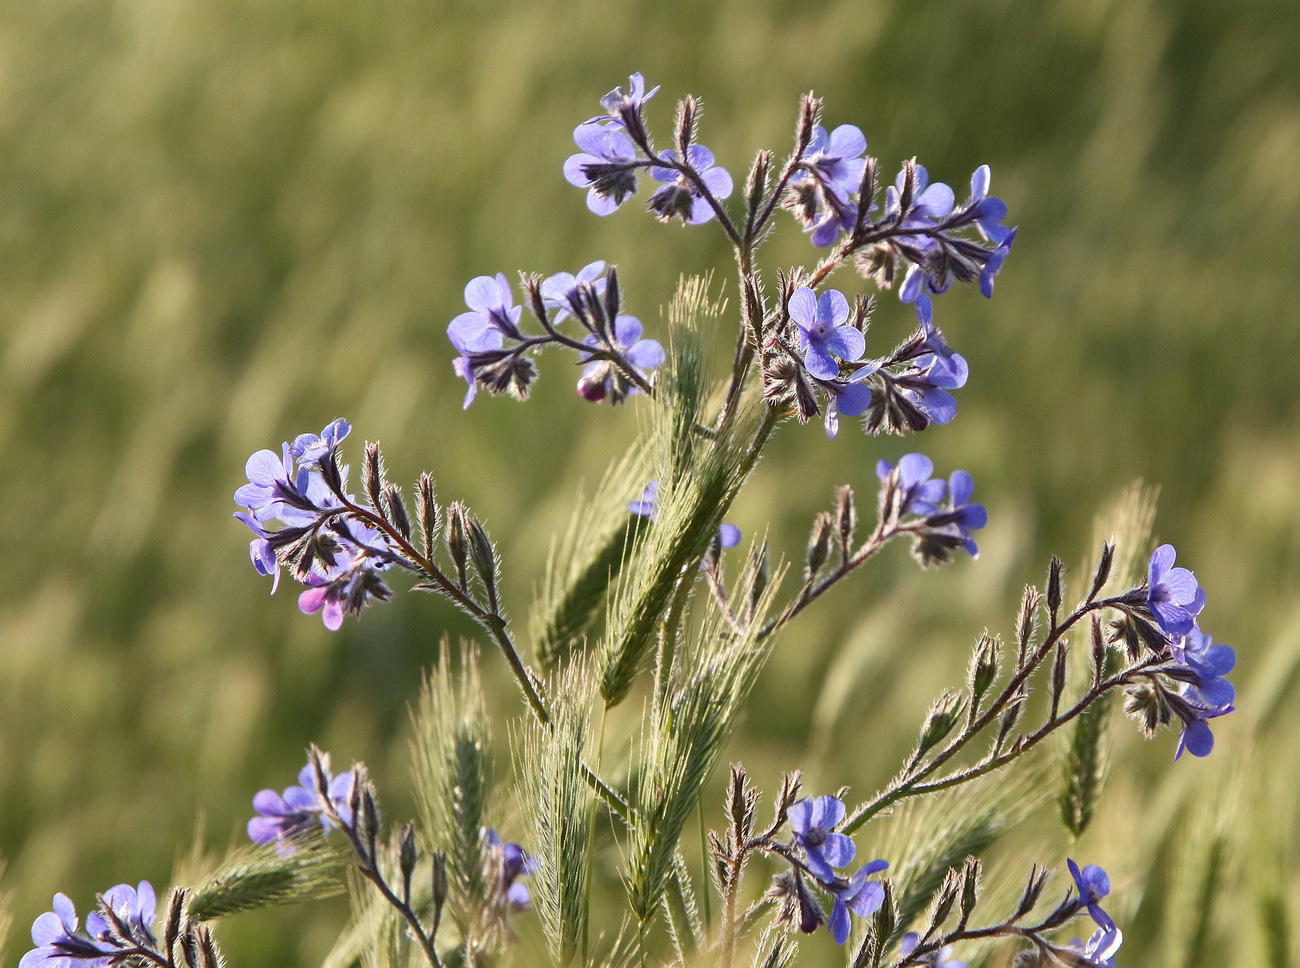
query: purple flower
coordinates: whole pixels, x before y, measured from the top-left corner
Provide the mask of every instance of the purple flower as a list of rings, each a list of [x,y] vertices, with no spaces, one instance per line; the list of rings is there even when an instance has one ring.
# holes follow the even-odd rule
[[[979,283],[981,293],[987,298],[991,298],[994,286],[994,278],[1000,270],[1008,254],[1015,239],[1018,229],[1011,229],[997,246],[988,255],[980,274]]]
[[[503,842],[494,829],[483,827],[482,836],[488,848],[495,855],[495,863],[499,864],[501,881],[500,886],[501,895],[510,906],[519,909],[528,907],[530,903],[530,893],[526,885],[516,882],[519,877],[533,874],[536,869],[536,861],[525,852],[519,844]]]
[[[1083,958],[1084,963],[1102,968],[1115,968],[1115,956],[1122,943],[1123,937],[1122,932],[1116,927],[1112,926],[1108,928],[1098,928],[1086,944],[1076,937],[1071,947],[1072,952]]]
[[[1210,708],[1229,706],[1235,701],[1235,690],[1233,684],[1222,678],[1232,671],[1236,663],[1236,653],[1230,646],[1213,643],[1210,636],[1194,625],[1191,631],[1181,640],[1173,644],[1172,651],[1181,668],[1175,678],[1179,678],[1189,684],[1187,695],[1197,703]]]
[[[859,127],[849,124],[837,126],[828,136],[826,128],[820,125],[814,127],[812,138],[799,160],[805,169],[791,180],[796,183],[811,178],[828,190],[846,198],[856,193],[860,186],[866,163],[867,138]]]
[[[1230,704],[1222,707],[1204,707],[1184,697],[1184,701],[1176,706],[1175,710],[1183,722],[1183,730],[1180,736],[1175,755],[1176,762],[1185,751],[1197,757],[1207,757],[1214,748],[1214,738],[1207,721],[1235,711],[1235,706]]]
[[[1105,898],[1110,892],[1110,883],[1106,872],[1097,865],[1088,865],[1081,870],[1073,859],[1067,859],[1068,868],[1079,892],[1079,906],[1086,906],[1091,916],[1098,925],[1107,930],[1115,929],[1114,922],[1099,905],[1099,901]]]
[[[931,296],[945,292],[954,280],[970,283],[978,277],[981,293],[991,298],[994,278],[1002,267],[1014,241],[1016,230],[999,224],[1008,212],[1003,200],[987,195],[990,179],[989,166],[981,166],[972,174],[970,199],[954,213],[952,189],[941,183],[927,186],[928,175],[922,165],[914,167],[911,205],[906,212],[901,210],[902,196],[908,173],[906,166],[886,193],[886,214],[897,221],[899,234],[907,239],[895,243],[897,250],[911,263],[899,292],[901,300],[915,305],[919,317],[928,321],[931,311]],[[970,227],[976,228],[984,243],[961,235],[961,230]]]
[[[53,911],[42,914],[32,923],[31,936],[36,948],[27,952],[19,962],[19,968],[75,968],[79,965],[103,966],[109,964],[109,958],[97,956],[112,954],[112,949],[104,950],[77,933],[78,920],[73,903],[64,893],[57,893],[53,899]]]
[[[386,602],[392,596],[381,575],[392,563],[386,549],[386,538],[377,530],[354,520],[337,522],[334,534],[340,539],[331,564],[319,560],[305,582],[309,587],[299,594],[298,605],[303,614],[314,614],[319,611],[326,629],[336,631],[341,627],[345,613],[357,616],[372,597]]]
[[[627,507],[632,514],[647,517],[653,520],[658,516],[658,480],[651,480],[645,487],[639,500],[628,502]],[[717,538],[722,549],[727,549],[735,546],[741,541],[742,531],[734,524],[724,523],[718,529]]]
[[[465,287],[464,298],[470,311],[457,315],[448,326],[448,336],[458,349],[476,352],[500,348],[501,340],[489,334],[498,334],[515,339],[522,339],[518,324],[523,308],[514,304],[513,292],[504,274],[498,273],[495,277],[484,275],[473,278]]]
[[[103,893],[100,911],[88,913],[86,920],[86,931],[93,938],[111,945],[113,939],[125,940],[143,947],[152,948],[157,945],[152,929],[156,919],[156,898],[154,889],[148,881],[141,881],[136,888],[124,883],[116,885]],[[125,928],[125,938],[101,911],[110,911]]]
[[[945,946],[939,950],[923,956],[916,964],[924,965],[930,968],[968,968],[967,963],[953,958],[953,946]],[[907,932],[900,943],[899,954],[905,957],[913,952],[918,946],[920,942],[920,935],[915,932]]]
[[[643,326],[637,318],[626,315],[618,315],[612,328],[613,350],[645,377],[644,371],[658,367],[664,362],[665,354],[661,345],[654,339],[642,339]],[[609,396],[613,402],[619,402],[625,396],[637,393],[639,389],[628,381],[626,376],[609,360],[593,360],[594,353],[582,355],[583,362],[590,361],[583,371],[577,386],[580,395],[591,402],[599,402]],[[584,344],[596,351],[604,350],[600,337],[593,333],[584,338]]]
[[[865,412],[871,407],[873,396],[872,388],[864,382],[881,368],[879,362],[870,362],[860,367],[845,380],[823,381],[822,386],[829,392],[824,419],[824,426],[828,439],[835,439],[838,432],[840,413],[849,416],[857,416]]]
[[[667,183],[651,196],[648,207],[662,221],[669,222],[673,217],[681,218],[685,224],[703,224],[715,216],[715,210],[695,180],[676,168],[655,165],[650,171],[655,181]],[[714,157],[711,151],[702,145],[693,145],[688,148],[686,164],[695,174],[715,201],[728,198],[734,188],[732,178],[724,168],[713,167]],[[677,161],[677,153],[670,149],[662,152],[662,158],[669,161]]]
[[[839,879],[832,868],[844,866],[853,860],[856,850],[852,840],[844,834],[831,832],[845,817],[846,809],[842,801],[832,796],[805,797],[792,805],[788,814],[796,844],[804,849],[808,870],[825,885],[831,885]]]
[[[607,281],[604,277],[605,261],[595,261],[584,267],[576,276],[570,273],[562,272],[549,276],[541,283],[540,291],[545,307],[558,309],[554,320],[557,324],[565,319],[571,310],[577,311],[580,288],[588,284],[592,287],[598,297],[603,296],[607,286]]]
[[[1199,586],[1192,572],[1184,568],[1172,568],[1176,553],[1172,545],[1159,546],[1151,556],[1148,574],[1148,606],[1160,626],[1171,638],[1185,636],[1193,629],[1196,617],[1205,605],[1205,592]]]
[[[300,469],[317,465],[328,456],[332,455],[342,441],[350,432],[351,424],[343,418],[337,418],[325,427],[320,434],[300,434],[289,447],[289,453],[297,460]]]
[[[814,128],[813,136],[800,159],[803,169],[792,178],[786,204],[812,233],[812,244],[822,247],[832,244],[842,232],[854,230],[858,207],[852,198],[860,188],[866,161],[864,156],[868,142],[860,129],[853,125],[841,125],[828,135],[825,128],[819,125]]]
[[[636,147],[617,123],[589,121],[577,126],[574,132],[574,141],[581,150],[567,159],[563,167],[564,177],[572,185],[588,188],[587,201],[588,208],[597,215],[603,216],[613,213],[637,188],[636,174],[638,165]]]
[[[942,479],[931,479],[933,464],[929,458],[919,453],[911,453],[900,458],[897,469],[889,461],[879,460],[877,466],[877,474],[882,484],[881,493],[882,500],[890,484],[891,475],[897,474],[900,514],[931,515],[939,512],[939,503],[943,501],[946,485]]]
[[[299,770],[298,785],[288,787],[281,795],[270,789],[263,789],[254,796],[252,803],[258,815],[248,821],[247,832],[252,841],[260,845],[276,842],[278,851],[283,857],[296,851],[294,840],[318,823],[326,833],[334,826],[317,790],[314,770],[310,763]],[[330,800],[334,810],[345,823],[351,824],[351,799],[353,775],[351,771],[332,777],[327,760],[324,765]]]
[[[610,117],[625,123],[629,115],[639,116],[643,106],[659,89],[658,85],[646,92],[644,76],[639,72],[629,75],[628,93],[622,88],[618,86],[601,98],[601,103]]]
[[[978,557],[977,545],[970,532],[984,527],[989,519],[983,504],[971,503],[974,487],[973,477],[965,470],[957,470],[949,477],[948,490],[950,509],[927,517],[927,527],[939,529],[947,529],[960,539],[962,545],[972,558]]]
[[[481,356],[501,350],[503,343],[503,335],[497,330],[485,331],[476,341],[476,348],[470,347],[461,337],[449,327],[448,336],[454,347],[460,355],[453,360],[454,372],[467,382],[468,386],[462,409],[467,409],[475,398],[477,389],[475,366]]]
[[[27,952],[19,962],[19,968],[72,968],[88,965],[97,968],[121,961],[114,958],[125,949],[141,948],[153,951],[158,945],[152,930],[156,917],[156,899],[154,890],[148,881],[143,881],[136,887],[126,884],[117,884],[101,894],[100,910],[87,914],[84,934],[77,934],[78,921],[72,901],[61,892],[53,897],[53,911],[40,915],[33,924],[31,934],[36,948]],[[110,911],[120,928],[107,916]]]
[[[955,196],[951,187],[941,182],[928,184],[928,170],[920,164],[914,166],[911,204],[906,213],[900,212],[902,194],[907,178],[907,167],[899,171],[894,185],[886,189],[886,215],[901,214],[904,221],[916,226],[924,224],[924,220],[932,220],[945,217],[951,213],[955,202]]]
[[[1007,216],[1007,207],[1001,199],[987,195],[991,179],[991,172],[988,165],[980,165],[971,176],[971,196],[964,207],[966,216],[975,223],[983,237],[999,245],[1015,234],[1015,230],[1007,228],[998,223]]]
[[[847,941],[851,931],[850,912],[860,917],[869,917],[881,907],[885,895],[883,885],[867,879],[872,875],[888,868],[889,864],[882,860],[874,860],[858,870],[847,882],[838,880],[826,885],[833,895],[833,904],[828,926],[837,944],[842,945]]]
[[[858,360],[865,350],[865,338],[857,328],[846,324],[850,314],[848,301],[841,292],[832,289],[823,292],[819,298],[809,287],[799,287],[791,295],[788,302],[788,312],[800,332],[800,348],[805,351],[804,360],[808,372],[819,380],[831,380],[839,376],[839,364],[835,357],[851,362]]]

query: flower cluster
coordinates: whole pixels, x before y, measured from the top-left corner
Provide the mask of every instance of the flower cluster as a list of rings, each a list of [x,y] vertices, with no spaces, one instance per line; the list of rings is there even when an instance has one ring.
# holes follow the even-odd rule
[[[253,842],[263,846],[274,842],[282,855],[292,854],[296,848],[295,842],[307,831],[319,825],[323,833],[336,827],[332,818],[338,817],[346,826],[352,823],[352,801],[354,774],[350,771],[335,776],[329,771],[328,757],[321,762],[329,803],[321,795],[314,766],[310,762],[300,770],[297,785],[289,786],[281,795],[272,789],[263,789],[254,796],[252,803],[257,815],[248,821],[247,832]]]
[[[1235,711],[1235,688],[1225,677],[1236,665],[1236,653],[1230,646],[1216,643],[1198,625],[1207,597],[1191,570],[1174,566],[1176,550],[1169,544],[1158,547],[1149,560],[1147,582],[1119,605],[1124,614],[1111,623],[1111,641],[1123,643],[1134,662],[1146,651],[1157,664],[1145,670],[1127,690],[1126,711],[1139,720],[1148,736],[1177,719],[1183,726],[1174,756],[1178,760],[1185,751],[1202,758],[1213,750],[1214,738],[1209,721]]]
[[[299,595],[299,607],[305,614],[321,613],[327,629],[338,630],[345,614],[357,615],[370,599],[388,600],[391,596],[382,575],[394,563],[405,564],[401,554],[385,534],[353,516],[356,501],[346,493],[347,468],[337,465],[336,449],[350,431],[350,423],[340,418],[327,425],[320,435],[305,434],[283,444],[281,455],[265,449],[250,456],[245,469],[249,482],[236,491],[233,499],[247,510],[234,514],[256,535],[250,545],[250,557],[259,574],[273,577],[272,593],[278,588],[280,564],[290,564],[293,577],[309,587]]]
[[[810,233],[813,244],[820,247],[829,246],[845,232],[853,232],[857,223],[858,205],[856,198],[860,193],[868,162],[865,156],[868,141],[859,127],[844,123],[829,133],[820,125],[813,126],[811,137],[798,159],[798,171],[790,180],[782,203]]]
[[[487,871],[489,883],[496,883],[496,892],[502,903],[515,909],[528,908],[532,899],[528,887],[517,880],[522,876],[532,875],[537,870],[537,862],[518,843],[504,842],[493,828],[484,827],[480,832],[485,847]]]
[[[137,962],[126,960],[157,951],[157,941],[152,930],[156,919],[156,899],[154,889],[148,881],[141,881],[137,888],[127,884],[116,885],[99,896],[99,910],[87,913],[84,932],[78,932],[78,919],[73,902],[60,892],[53,897],[53,910],[40,915],[32,925],[31,936],[37,947],[27,952],[19,962],[19,968],[72,968],[73,962],[86,962],[93,966],[105,966]]]
[[[884,213],[874,228],[886,236],[865,253],[859,262],[864,272],[890,285],[904,263],[907,267],[899,293],[902,301],[913,304],[919,317],[928,319],[932,311],[932,297],[946,292],[954,280],[965,284],[977,281],[983,296],[991,297],[995,278],[1009,253],[1017,230],[1000,224],[1008,212],[1005,203],[988,193],[991,177],[989,166],[979,166],[970,178],[970,193],[965,203],[956,207],[954,190],[942,182],[930,183],[927,170],[913,161],[904,165],[893,184],[886,189]]]
[[[786,322],[767,343],[764,364],[764,394],[770,401],[790,404],[801,421],[807,421],[822,410],[817,390],[825,399],[824,426],[829,439],[837,437],[840,415],[865,415],[863,428],[868,434],[917,432],[932,424],[946,424],[955,417],[957,406],[951,391],[965,385],[970,371],[964,358],[951,349],[927,313],[914,334],[882,359],[864,361],[865,339],[863,334],[871,304],[860,299],[856,313],[840,290],[827,289],[819,297],[809,287],[797,287],[787,301]]]
[[[851,928],[850,914],[865,918],[875,913],[884,901],[885,893],[880,883],[868,879],[887,869],[888,863],[882,860],[870,861],[848,877],[841,876],[835,869],[850,865],[856,854],[856,847],[849,837],[833,829],[843,821],[846,811],[844,803],[834,796],[805,797],[791,805],[788,813],[792,834],[790,857],[801,931],[811,933],[825,920],[838,945],[847,941]],[[806,887],[806,874],[832,896],[832,911],[828,919]]]
[[[963,470],[956,470],[947,481],[932,478],[933,462],[923,454],[913,453],[902,456],[896,466],[882,459],[877,465],[877,474],[881,484],[879,499],[882,522],[889,522],[897,532],[908,532],[914,535],[913,555],[925,566],[946,563],[957,548],[962,548],[973,558],[978,556],[978,549],[971,532],[983,528],[987,523],[987,512],[982,504],[972,502],[974,483],[970,474]],[[903,522],[908,515],[912,520]]]
[[[447,328],[448,337],[459,355],[453,362],[454,370],[468,385],[463,407],[471,404],[480,385],[495,394],[508,392],[520,399],[526,398],[537,371],[531,356],[545,346],[558,345],[578,351],[586,365],[578,382],[578,394],[595,403],[607,399],[614,404],[649,387],[648,372],[661,364],[666,356],[658,341],[642,338],[643,326],[636,317],[621,314],[617,272],[600,261],[589,264],[575,275],[564,271],[543,279],[525,278],[524,290],[530,311],[544,332],[526,336],[520,325],[524,307],[514,305],[514,295],[504,275],[476,277],[464,289],[468,311],[455,317]],[[586,333],[579,339],[562,332],[558,326],[571,316]]]
[[[702,224],[716,217],[720,201],[729,197],[734,189],[732,177],[724,168],[715,166],[713,153],[704,146],[687,142],[683,153],[670,149],[658,153],[652,146],[642,115],[643,106],[659,88],[646,91],[644,77],[639,72],[629,77],[629,93],[618,87],[600,100],[607,113],[579,124],[572,135],[580,151],[567,159],[562,169],[568,183],[587,189],[587,205],[595,215],[609,215],[637,191],[639,171],[648,168],[654,181],[662,184],[650,197],[647,208],[665,223],[677,217],[685,224]]]

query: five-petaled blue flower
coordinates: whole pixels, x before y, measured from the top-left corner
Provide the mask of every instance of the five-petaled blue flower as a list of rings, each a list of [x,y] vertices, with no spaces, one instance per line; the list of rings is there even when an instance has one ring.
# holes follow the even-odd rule
[[[1172,567],[1177,553],[1172,545],[1165,544],[1156,549],[1149,562],[1148,581],[1148,607],[1163,630],[1172,638],[1187,635],[1195,625],[1195,618],[1204,608],[1206,597],[1191,571],[1180,567]]]
[[[650,170],[655,181],[666,183],[651,196],[647,207],[665,222],[677,217],[687,224],[701,224],[713,219],[716,213],[713,206],[696,180],[677,168],[657,165]],[[732,177],[724,168],[714,166],[713,152],[701,145],[691,145],[687,151],[686,165],[692,171],[715,201],[729,197],[733,189]],[[670,149],[662,152],[662,159],[677,162],[677,153]]]
[[[799,287],[791,295],[788,302],[788,313],[800,332],[800,348],[805,351],[804,362],[809,374],[820,380],[832,380],[839,375],[839,364],[836,357],[851,362],[858,360],[865,350],[865,338],[858,328],[846,324],[850,314],[848,301],[841,292],[832,289],[824,291],[819,298],[809,287]]]
[[[1081,870],[1073,859],[1067,859],[1067,865],[1079,892],[1079,906],[1086,906],[1094,921],[1104,929],[1109,930],[1115,927],[1114,922],[1098,903],[1110,893],[1110,883],[1106,872],[1098,865],[1088,865]]]
[[[863,917],[869,917],[881,907],[885,894],[881,883],[867,880],[870,876],[888,868],[889,864],[883,860],[875,860],[862,867],[846,881],[837,880],[826,885],[833,895],[833,904],[828,926],[836,943],[842,945],[847,941],[851,931],[850,913]]]
[[[788,814],[796,844],[805,850],[807,869],[826,886],[839,880],[833,869],[851,863],[856,853],[856,848],[850,837],[832,831],[844,818],[846,812],[845,803],[829,795],[801,799],[791,806]]]

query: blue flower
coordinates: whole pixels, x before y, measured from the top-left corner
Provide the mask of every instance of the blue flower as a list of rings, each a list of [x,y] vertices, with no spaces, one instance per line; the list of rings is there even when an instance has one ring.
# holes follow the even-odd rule
[[[885,896],[883,886],[867,878],[888,868],[888,862],[881,860],[875,860],[862,867],[846,881],[839,880],[826,885],[833,895],[833,904],[828,926],[837,944],[842,945],[847,941],[851,931],[850,912],[860,917],[869,917],[881,907]]]
[[[1115,926],[1108,928],[1098,928],[1086,944],[1076,937],[1070,950],[1082,957],[1084,963],[1099,968],[1115,968],[1115,956],[1122,943],[1123,937],[1122,932]]]
[[[805,850],[807,869],[826,886],[839,880],[833,869],[852,862],[856,852],[855,844],[847,835],[831,832],[844,818],[847,809],[841,800],[831,796],[820,796],[815,798],[803,798],[791,806],[788,814],[796,844]]]
[[[907,239],[897,243],[897,248],[911,263],[899,292],[900,300],[914,305],[919,316],[927,320],[931,312],[931,296],[945,293],[954,280],[971,283],[978,276],[980,290],[985,297],[991,297],[994,278],[1002,267],[1014,241],[1016,230],[999,224],[1008,212],[1002,199],[987,195],[991,175],[988,166],[979,166],[971,177],[971,196],[959,210],[953,211],[954,197],[951,188],[941,183],[927,186],[928,176],[923,166],[914,167],[912,204],[906,212],[901,210],[902,194],[908,171],[906,166],[886,193],[886,214],[896,219],[900,233]],[[975,227],[985,245],[960,234],[966,227]]]
[[[979,276],[979,284],[981,293],[987,298],[991,298],[994,287],[994,278],[1000,270],[1010,250],[1016,236],[1018,229],[1012,229],[1006,235],[1002,241],[989,253]]]
[[[837,290],[827,290],[817,297],[809,287],[799,287],[790,296],[787,309],[800,334],[800,348],[805,351],[804,362],[809,374],[820,380],[831,380],[839,376],[839,364],[836,357],[849,362],[858,360],[865,350],[865,338],[857,328],[846,324],[850,314],[848,300]]]
[[[1181,640],[1172,646],[1172,652],[1181,667],[1176,677],[1189,683],[1188,696],[1203,706],[1217,708],[1231,705],[1235,700],[1235,690],[1233,684],[1222,678],[1232,671],[1236,663],[1236,653],[1230,646],[1213,643],[1210,636],[1194,625],[1191,631]]]
[[[960,539],[963,546],[973,559],[978,557],[978,548],[970,532],[985,527],[988,520],[987,512],[982,504],[970,502],[974,489],[973,477],[965,470],[957,470],[949,477],[948,492],[950,508],[928,517],[926,522],[928,528],[947,529]]]
[[[644,76],[639,72],[629,75],[628,92],[624,92],[623,88],[617,87],[601,98],[601,103],[610,117],[625,123],[629,116],[639,116],[643,106],[659,89],[658,85],[646,92]]]
[[[75,968],[79,965],[103,966],[109,964],[109,958],[97,956],[112,954],[112,949],[104,950],[77,933],[78,921],[74,905],[66,895],[58,892],[53,899],[53,911],[41,914],[33,923],[30,936],[37,947],[27,952],[19,962],[19,968]]]
[[[900,458],[897,468],[885,459],[877,462],[877,473],[882,485],[880,494],[883,499],[892,474],[897,473],[900,514],[912,514],[924,516],[938,513],[945,494],[946,484],[942,479],[931,479],[933,464],[929,458],[919,453],[911,453]]]
[[[585,285],[590,285],[598,297],[603,295],[608,283],[604,277],[605,261],[595,261],[585,266],[576,276],[570,273],[562,272],[549,276],[541,283],[540,291],[545,307],[558,309],[554,320],[557,324],[565,319],[571,310],[577,312],[580,289]]]
[[[1115,926],[1113,921],[1097,903],[1110,893],[1110,883],[1106,872],[1097,865],[1088,865],[1081,870],[1073,859],[1067,859],[1067,865],[1079,892],[1079,906],[1086,906],[1090,914],[1098,925],[1107,930],[1112,930]]]
[[[248,821],[247,832],[253,843],[264,845],[275,842],[282,857],[296,851],[294,840],[317,824],[327,833],[334,826],[317,790],[315,773],[310,763],[299,771],[298,784],[287,788],[282,795],[271,789],[263,789],[254,796],[252,803],[257,815]],[[351,824],[352,771],[348,771],[337,776],[331,776],[327,761],[324,765],[330,800],[335,811],[345,823]]]
[[[536,861],[526,853],[518,843],[503,842],[494,829],[485,827],[480,832],[490,852],[495,855],[494,862],[500,869],[500,895],[510,906],[520,909],[528,907],[531,901],[530,892],[526,885],[516,882],[519,877],[533,874],[536,869]]]
[[[1150,558],[1147,584],[1149,608],[1159,625],[1171,638],[1187,635],[1195,625],[1195,618],[1204,607],[1206,596],[1190,570],[1172,567],[1176,554],[1172,545],[1165,544],[1156,549]]]
[[[858,207],[852,198],[859,191],[866,163],[865,156],[868,141],[859,127],[846,124],[838,127],[828,135],[826,129],[819,125],[815,126],[811,140],[799,159],[803,169],[790,179],[790,193],[785,203],[812,234],[812,244],[822,247],[832,244],[843,232],[854,230]]]
[[[289,452],[298,462],[299,468],[316,466],[324,459],[332,455],[337,448],[350,432],[351,424],[343,418],[337,418],[322,430],[321,435],[311,434],[300,434],[289,447]]]
[[[146,948],[156,947],[156,940],[152,931],[157,916],[155,891],[149,881],[142,881],[135,887],[125,883],[116,885],[102,893],[101,910],[88,913],[86,919],[86,931],[94,939],[108,944],[110,938],[122,938]],[[100,912],[111,912],[125,929],[125,938],[105,914]]]
[[[648,207],[662,221],[669,222],[673,217],[681,218],[685,224],[702,224],[715,217],[715,210],[694,180],[674,167],[654,166],[650,171],[655,181],[667,183],[651,196]],[[692,169],[716,201],[729,197],[733,189],[733,182],[729,173],[721,167],[714,167],[714,156],[709,149],[701,145],[693,145],[688,148],[686,162],[687,166]],[[662,158],[669,161],[677,161],[677,154],[672,149],[662,152]]]
[[[447,332],[454,345],[474,352],[500,348],[501,341],[490,334],[498,334],[515,339],[522,339],[518,324],[522,311],[522,306],[515,306],[513,292],[504,274],[498,273],[495,277],[484,275],[473,278],[465,287],[464,298],[469,311],[456,316],[449,325]]]
[[[635,145],[617,123],[588,121],[576,127],[573,139],[581,151],[566,159],[563,169],[565,179],[575,186],[588,188],[587,203],[589,210],[600,216],[611,214],[637,190],[637,153]]]
[[[1197,757],[1207,757],[1214,748],[1214,738],[1207,721],[1235,711],[1235,706],[1230,704],[1222,707],[1204,707],[1184,697],[1184,701],[1176,706],[1175,710],[1183,722],[1183,730],[1180,736],[1175,755],[1175,762],[1186,751]]]
[[[824,419],[824,426],[828,439],[835,439],[838,433],[840,413],[847,416],[858,416],[867,411],[871,406],[873,399],[873,390],[864,382],[880,369],[880,364],[874,361],[863,365],[845,380],[822,381],[822,387],[829,392]]]
[[[790,180],[795,184],[810,178],[816,181],[827,190],[847,198],[858,191],[866,165],[865,156],[868,143],[863,131],[855,125],[845,124],[837,127],[828,135],[825,127],[816,124],[808,146],[799,158],[804,170]]]
[[[999,245],[1015,234],[1015,229],[1009,229],[999,223],[1007,214],[1007,207],[1001,199],[988,195],[991,178],[991,172],[988,165],[981,165],[973,172],[970,185],[971,194],[964,208],[965,217],[974,222],[982,235],[987,239]]]
[[[967,963],[953,958],[953,946],[945,946],[939,950],[923,956],[915,964],[924,965],[930,968],[968,968]],[[899,954],[905,957],[911,954],[918,946],[920,942],[920,935],[915,932],[907,932],[900,943]]]
[[[31,935],[36,948],[27,952],[19,962],[19,968],[77,968],[84,965],[99,968],[120,962],[119,956],[123,947],[136,947],[154,950],[158,945],[152,929],[156,920],[156,899],[154,889],[148,881],[141,881],[137,887],[126,884],[115,885],[101,894],[101,908],[86,915],[85,934],[77,934],[78,920],[72,901],[61,892],[53,897],[53,911],[42,914],[33,923]],[[117,925],[107,916],[109,912],[116,918]]]
[[[611,334],[613,349],[644,376],[644,371],[659,367],[666,358],[663,348],[656,340],[640,338],[644,328],[638,318],[627,315],[618,315],[614,321]],[[640,392],[610,360],[593,360],[594,352],[583,354],[582,360],[587,363],[577,384],[579,394],[591,402],[599,402],[609,396],[612,402],[619,402],[626,396]],[[593,332],[584,338],[584,344],[596,351],[604,349],[601,339]]]

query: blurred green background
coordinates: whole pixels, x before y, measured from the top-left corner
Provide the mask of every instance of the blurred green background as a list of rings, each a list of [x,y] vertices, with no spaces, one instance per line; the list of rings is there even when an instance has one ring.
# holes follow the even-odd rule
[[[800,92],[824,96],[827,124],[858,123],[888,172],[912,154],[960,192],[974,166],[987,162],[1021,232],[992,302],[963,290],[938,301],[938,322],[972,366],[956,422],[905,442],[787,426],[731,516],[749,535],[769,527],[775,547],[796,556],[810,519],[845,481],[874,494],[874,461],[922,448],[942,472],[967,467],[991,513],[980,560],[922,576],[898,548],[786,633],[731,753],[770,786],[782,770],[806,766],[818,790],[850,783],[862,797],[892,773],[931,696],[961,679],[969,645],[982,629],[1008,630],[1022,584],[1040,580],[1052,550],[1085,570],[1094,513],[1136,477],[1161,486],[1156,530],[1210,591],[1204,626],[1239,650],[1239,713],[1215,725],[1220,747],[1209,760],[1172,763],[1173,734],[1147,744],[1115,713],[1115,765],[1099,820],[1072,846],[1046,807],[1004,849],[1007,873],[1072,854],[1111,870],[1128,965],[1279,964],[1280,923],[1300,923],[1296,678],[1300,639],[1300,318],[1300,10],[1291,0],[862,2],[419,3],[412,0],[48,0],[0,5],[0,410],[7,564],[0,588],[0,848],[10,915],[8,962],[26,950],[29,924],[61,889],[83,906],[118,880],[168,882],[176,856],[240,841],[254,790],[290,784],[309,741],[371,765],[394,818],[407,812],[408,708],[440,636],[473,633],[440,599],[403,595],[332,635],[253,573],[231,499],[248,453],[347,415],[354,463],[364,439],[382,440],[393,480],[434,472],[442,498],[468,500],[504,547],[508,605],[522,625],[553,534],[565,524],[578,481],[593,484],[639,426],[634,406],[615,412],[578,401],[568,360],[547,355],[534,400],[483,399],[465,413],[444,330],[477,273],[573,270],[598,257],[620,265],[628,306],[655,335],[679,274],[712,270],[729,296],[729,257],[717,230],[662,226],[630,206],[598,221],[559,173],[575,126],[633,69],[664,86],[648,113],[665,140],[676,96],[704,98],[703,140],[740,179],[755,148],[787,148]],[[245,916],[221,927],[228,957],[239,967],[317,965],[347,911],[339,904]],[[1180,857],[1200,851],[1207,829],[1223,837],[1222,889],[1191,955]],[[788,222],[762,255],[769,270],[814,259],[805,238]],[[904,333],[911,311],[886,294],[868,343],[878,353]],[[502,723],[523,711],[500,662],[485,656]],[[825,939],[806,963],[838,958]],[[840,692],[821,690],[830,667]]]

